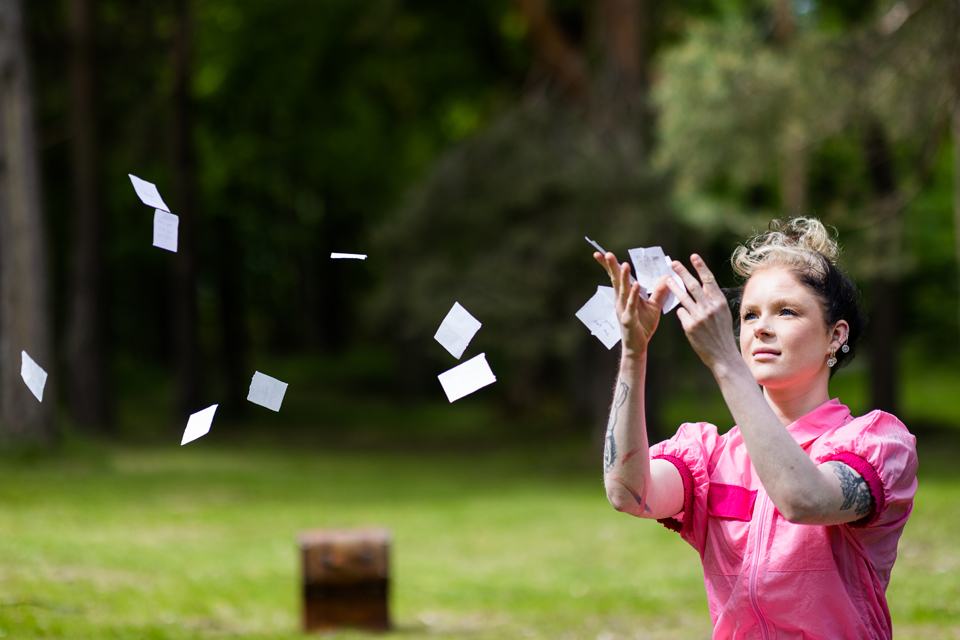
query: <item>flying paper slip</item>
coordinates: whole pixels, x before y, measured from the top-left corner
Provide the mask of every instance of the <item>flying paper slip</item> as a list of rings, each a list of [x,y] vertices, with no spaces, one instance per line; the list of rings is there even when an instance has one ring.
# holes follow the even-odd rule
[[[352,259],[365,260],[368,256],[365,254],[341,253],[331,253],[331,259]]]
[[[439,375],[438,378],[448,398],[451,403],[495,382],[496,378],[485,359],[486,354],[482,353]]]
[[[249,401],[277,412],[279,411],[288,384],[256,371],[251,382],[247,399]]]
[[[157,209],[155,211],[153,233],[153,246],[173,252],[177,252],[178,244],[178,238],[179,216]]]
[[[682,289],[686,290],[683,281],[677,273],[672,269],[670,256],[665,256],[660,246],[645,248],[636,248],[628,251],[635,268],[637,280],[645,291],[641,292],[644,298],[648,298],[656,283],[664,275],[670,276]],[[663,302],[662,311],[665,314],[674,309],[679,303],[678,299],[669,291]]]
[[[601,341],[609,351],[621,338],[620,326],[613,297],[615,292],[612,287],[598,287],[597,293],[576,313],[576,317]]]
[[[193,441],[205,435],[209,432],[218,404],[215,404],[207,408],[191,415],[189,419],[181,441],[181,446]]]
[[[460,359],[469,343],[483,324],[477,320],[456,301],[438,328],[434,337],[442,346],[456,358]]]
[[[155,185],[139,178],[129,173],[128,175],[138,196],[144,204],[169,213],[170,209],[163,201]]]
[[[38,400],[42,402],[43,393],[48,374],[24,351],[22,351],[21,377],[28,388]]]

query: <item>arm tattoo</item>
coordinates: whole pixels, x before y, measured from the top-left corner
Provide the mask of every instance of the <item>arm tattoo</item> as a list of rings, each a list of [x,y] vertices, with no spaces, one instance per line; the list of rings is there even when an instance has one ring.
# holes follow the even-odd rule
[[[874,501],[873,496],[865,480],[853,472],[849,466],[838,461],[828,462],[839,479],[844,498],[844,502],[839,509],[844,510],[853,507],[857,516],[862,517],[874,510]]]
[[[620,408],[626,401],[626,397],[630,387],[620,379],[619,382],[618,393],[614,401],[612,408],[605,439],[604,456],[604,469],[606,473],[612,470],[616,461],[616,444],[614,436],[614,430],[617,423]]]

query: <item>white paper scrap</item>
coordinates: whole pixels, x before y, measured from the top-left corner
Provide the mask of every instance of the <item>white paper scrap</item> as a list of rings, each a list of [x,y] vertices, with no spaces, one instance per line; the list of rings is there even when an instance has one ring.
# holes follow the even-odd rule
[[[155,185],[139,178],[129,173],[128,175],[138,196],[145,205],[170,213],[170,209],[163,201]]]
[[[483,324],[477,320],[463,307],[456,301],[438,328],[434,337],[441,345],[457,359],[461,358],[466,348],[474,336]]]
[[[590,244],[596,248],[600,253],[605,255],[607,252],[596,242],[588,237],[585,236],[584,239]]]
[[[451,403],[495,382],[496,378],[485,359],[486,354],[482,353],[439,375],[438,378],[448,398]]]
[[[575,315],[605,346],[609,351],[621,338],[620,325],[612,295],[613,287],[598,287],[598,291],[594,295]]]
[[[679,286],[685,290],[684,283],[678,274],[672,269],[670,257],[664,254],[660,246],[645,248],[637,248],[629,250],[629,254],[634,266],[637,278],[642,288],[646,290],[644,298],[648,298],[656,283],[664,275],[670,276]],[[674,309],[679,303],[678,299],[669,291],[663,302],[662,311],[664,315]]]
[[[29,389],[37,399],[38,401],[42,402],[43,393],[48,374],[24,351],[22,351],[21,377]]]
[[[368,256],[365,254],[341,253],[331,253],[331,259],[352,259],[365,260]]]
[[[247,400],[254,403],[272,410],[278,412],[280,409],[288,384],[256,371],[253,377],[249,389]]]
[[[181,446],[193,441],[207,434],[210,430],[213,418],[219,404],[214,405],[195,413],[190,416],[181,441]]]
[[[173,252],[177,252],[178,244],[178,235],[179,217],[159,209],[155,210],[153,233],[153,246]]]

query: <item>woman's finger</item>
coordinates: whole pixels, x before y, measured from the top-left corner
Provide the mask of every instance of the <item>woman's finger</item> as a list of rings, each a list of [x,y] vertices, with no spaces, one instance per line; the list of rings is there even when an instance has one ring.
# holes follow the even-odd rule
[[[662,309],[664,301],[671,292],[668,286],[667,282],[673,279],[668,276],[662,276],[656,283],[648,300],[648,302],[654,305],[659,309]]]
[[[696,270],[701,282],[704,291],[712,300],[724,300],[725,296],[719,286],[714,275],[705,262],[698,254],[691,254],[691,263]]]
[[[664,280],[665,285],[674,296],[678,299],[679,303],[689,312],[693,313],[697,308],[698,302],[689,295],[688,291],[684,290],[673,278],[668,276]]]
[[[681,278],[687,290],[695,301],[699,303],[706,302],[708,298],[703,291],[699,281],[689,272],[683,264],[678,261],[674,260],[671,265],[673,269]]]

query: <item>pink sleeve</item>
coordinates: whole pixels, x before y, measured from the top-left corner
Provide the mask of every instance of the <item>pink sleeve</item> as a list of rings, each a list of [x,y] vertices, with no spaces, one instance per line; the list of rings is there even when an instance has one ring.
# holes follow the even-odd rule
[[[709,485],[708,464],[718,440],[717,428],[713,424],[703,423],[684,423],[672,438],[652,446],[650,452],[651,459],[663,459],[673,464],[678,470],[683,481],[684,491],[683,511],[672,517],[659,520],[665,526],[680,533],[685,540],[699,550],[706,519],[706,504]]]
[[[865,518],[849,525],[858,528],[900,526],[909,515],[917,487],[916,475],[918,463],[915,438],[898,419],[890,414],[879,411],[875,411],[854,420],[839,431],[852,437],[845,440],[838,439],[831,452],[822,456],[818,463],[835,460],[845,463],[859,473],[868,484],[874,499],[874,511]]]

